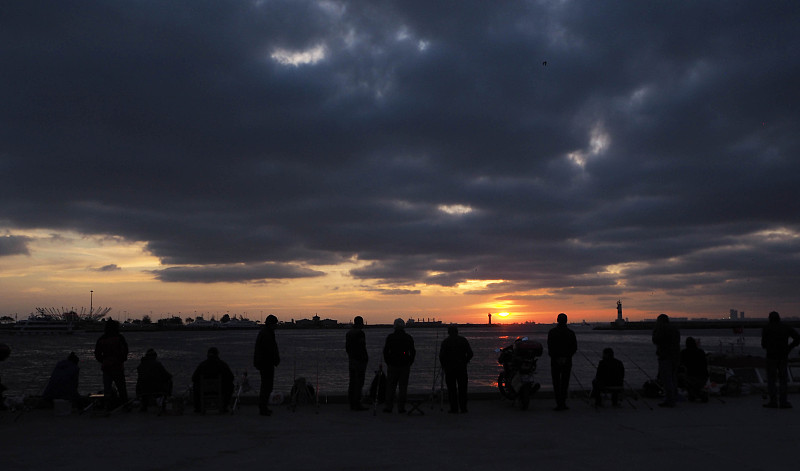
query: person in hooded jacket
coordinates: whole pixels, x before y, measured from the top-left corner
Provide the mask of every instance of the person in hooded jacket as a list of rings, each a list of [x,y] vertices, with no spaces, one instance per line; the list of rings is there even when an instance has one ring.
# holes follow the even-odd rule
[[[415,360],[416,352],[413,337],[405,332],[405,322],[399,318],[394,321],[394,332],[387,336],[383,351],[384,360],[387,365],[387,393],[385,406],[383,412],[392,413],[395,394],[399,386],[398,403],[398,413],[406,413],[405,406],[411,366]]]
[[[279,365],[280,361],[278,346],[276,341],[274,329],[278,322],[277,318],[273,315],[269,315],[266,320],[257,337],[254,352],[254,367],[259,370],[261,378],[261,384],[259,394],[259,413],[263,416],[268,416],[272,414],[269,403],[274,384],[274,369]]]
[[[119,331],[119,322],[110,319],[105,322],[104,333],[96,342],[94,354],[96,359],[101,365],[106,409],[113,409],[116,402],[112,398],[117,398],[124,406],[128,401],[124,370],[124,364],[128,357],[128,344]]]
[[[457,326],[451,324],[448,328],[448,337],[442,341],[439,354],[440,363],[445,376],[448,393],[448,400],[450,408],[449,413],[467,413],[467,395],[468,375],[467,366],[474,354],[467,339],[459,335]]]

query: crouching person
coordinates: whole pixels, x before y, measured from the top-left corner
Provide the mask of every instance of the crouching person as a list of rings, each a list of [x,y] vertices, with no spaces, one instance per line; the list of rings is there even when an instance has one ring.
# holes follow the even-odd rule
[[[217,380],[219,383],[219,410],[223,413],[228,411],[228,407],[232,398],[234,387],[234,376],[228,365],[219,358],[219,350],[215,347],[210,347],[207,354],[207,359],[200,363],[192,376],[194,396],[194,410],[198,413],[204,412],[203,404],[204,390],[204,383],[208,380]]]
[[[45,389],[42,396],[47,403],[52,404],[54,400],[65,400],[71,402],[74,407],[81,409],[87,405],[88,400],[80,395],[78,391],[79,379],[79,357],[72,351],[66,359],[59,361],[56,365]]]
[[[172,376],[157,358],[157,354],[153,348],[147,350],[146,354],[143,356],[137,369],[138,374],[136,388],[136,394],[140,401],[140,411],[146,412],[149,405],[159,398],[162,398],[162,408],[166,407],[166,400],[172,393]]]
[[[592,396],[595,400],[595,406],[598,407],[602,406],[602,393],[607,392],[611,394],[612,404],[615,407],[619,405],[620,393],[623,391],[624,377],[625,372],[623,363],[614,357],[613,349],[606,347],[603,351],[603,356],[597,367],[595,380],[594,378],[592,382],[593,387]]]

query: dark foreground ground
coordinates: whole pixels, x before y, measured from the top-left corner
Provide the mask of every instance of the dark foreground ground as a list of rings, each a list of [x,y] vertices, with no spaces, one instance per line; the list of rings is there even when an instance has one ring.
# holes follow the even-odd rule
[[[682,403],[673,409],[660,409],[652,399],[634,401],[621,407],[596,410],[580,399],[571,398],[569,411],[554,412],[552,399],[542,398],[534,400],[526,412],[498,399],[471,400],[469,414],[451,415],[428,403],[422,406],[425,415],[405,416],[368,411],[352,412],[343,404],[324,404],[319,407],[303,406],[293,413],[285,407],[276,407],[272,417],[260,417],[255,405],[246,405],[233,415],[196,415],[190,412],[180,416],[133,412],[104,417],[92,413],[55,417],[52,410],[37,410],[21,413],[0,412],[1,469],[6,470],[219,470],[223,469],[328,470],[432,470],[449,469],[482,470],[763,470],[798,465],[799,411],[763,409],[760,394],[735,398],[713,399],[707,404]],[[793,396],[799,408],[800,398]]]

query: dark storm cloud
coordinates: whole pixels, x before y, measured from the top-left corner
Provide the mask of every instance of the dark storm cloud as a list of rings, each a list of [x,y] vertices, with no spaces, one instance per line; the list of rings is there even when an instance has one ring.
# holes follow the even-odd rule
[[[13,236],[8,235],[4,236],[0,236],[0,256],[25,255],[30,255],[28,244],[31,240],[29,237],[21,236]]]
[[[540,2],[292,1],[93,2],[21,3],[5,7],[0,23],[0,94],[0,219],[7,228],[52,228],[121,236],[146,243],[148,250],[173,267],[156,272],[159,280],[250,281],[274,277],[245,267],[331,265],[356,258],[367,263],[351,275],[394,285],[425,283],[452,286],[469,279],[506,280],[485,289],[548,289],[555,293],[611,294],[624,289],[729,294],[737,283],[791,285],[800,272],[797,238],[800,214],[798,117],[800,64],[795,58],[800,39],[795,30],[800,6],[792,2]],[[786,302],[797,299],[794,290],[776,294]],[[289,63],[293,52],[307,52],[302,61]]]
[[[152,271],[158,280],[169,282],[210,283],[219,282],[261,282],[265,280],[305,278],[323,276],[323,272],[301,267],[272,263],[260,263],[262,264],[221,266],[214,265],[193,267],[173,267]]]

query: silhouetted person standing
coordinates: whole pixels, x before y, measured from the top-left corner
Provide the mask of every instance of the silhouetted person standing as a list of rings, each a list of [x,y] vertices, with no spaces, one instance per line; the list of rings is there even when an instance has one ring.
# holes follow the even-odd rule
[[[207,353],[207,358],[198,365],[192,376],[194,399],[194,410],[199,413],[203,410],[201,404],[203,391],[202,380],[219,380],[221,397],[220,412],[225,413],[233,395],[234,385],[234,375],[227,363],[221,360],[219,354],[219,350],[215,347],[210,347]]]
[[[572,357],[577,351],[577,342],[575,334],[567,325],[567,315],[561,312],[557,317],[557,325],[548,332],[547,344],[548,346],[548,354],[551,360],[551,375],[553,384],[555,399],[557,404],[555,410],[559,411],[568,409],[566,401],[572,365]]]
[[[137,369],[137,376],[136,393],[141,403],[140,409],[142,412],[146,411],[149,404],[155,398],[160,396],[165,399],[171,395],[172,391],[172,376],[157,358],[157,354],[155,350],[150,348],[141,359]]]
[[[383,352],[384,360],[387,365],[387,394],[384,412],[391,414],[396,391],[399,385],[398,404],[398,413],[405,413],[405,406],[410,370],[415,358],[416,353],[413,338],[405,332],[405,322],[399,318],[394,321],[394,332],[387,336]]]
[[[441,345],[439,356],[440,362],[445,375],[450,408],[449,413],[467,413],[467,395],[468,377],[467,366],[474,354],[467,339],[459,335],[457,326],[451,324],[448,328],[448,337],[444,339]]]
[[[660,314],[657,318],[655,328],[652,335],[652,342],[656,345],[658,362],[658,378],[661,382],[665,393],[665,400],[657,405],[661,407],[674,407],[676,403],[677,391],[677,371],[679,363],[680,349],[680,334],[679,330],[671,325],[669,318],[666,314]]]
[[[702,402],[708,402],[708,393],[704,389],[709,376],[707,362],[706,353],[697,345],[697,341],[692,337],[687,337],[685,343],[685,348],[680,352],[679,375],[678,374],[679,383],[687,390],[688,400],[691,401],[699,400]]]
[[[9,346],[5,344],[0,344],[0,361],[4,361],[9,357],[11,350]],[[0,382],[0,410],[6,410],[7,406],[5,404],[5,398],[3,394],[7,387]]]
[[[113,403],[112,398],[118,397],[122,404],[126,404],[128,400],[124,372],[124,364],[128,356],[128,345],[124,337],[119,333],[119,322],[110,319],[105,322],[104,333],[98,340],[95,347],[95,357],[101,364],[104,392],[104,400],[107,409],[112,409]]]
[[[361,403],[361,395],[365,380],[366,371],[368,362],[368,354],[366,344],[366,338],[363,330],[364,324],[362,316],[355,316],[353,326],[346,334],[346,351],[348,355],[349,378],[348,397],[351,410],[357,411],[368,410]]]
[[[776,408],[791,408],[792,404],[787,401],[788,365],[788,356],[791,350],[800,344],[800,334],[793,328],[783,323],[778,312],[773,311],[769,313],[767,326],[763,327],[761,345],[766,351],[766,364],[769,400],[763,407]],[[776,388],[776,378],[779,384]]]
[[[261,384],[259,394],[259,413],[264,416],[269,416],[272,412],[269,406],[270,396],[272,392],[274,384],[274,369],[279,365],[280,361],[279,353],[274,331],[274,329],[278,322],[277,318],[273,315],[269,315],[260,331],[256,340],[254,355],[254,367],[259,370],[261,378]]]
[[[610,391],[613,406],[618,406],[620,393],[623,388],[625,371],[623,363],[614,356],[614,352],[612,348],[604,348],[601,361],[597,364],[596,375],[592,383],[593,387],[592,395],[595,400],[595,405],[599,407],[602,405],[602,392],[606,391]]]

